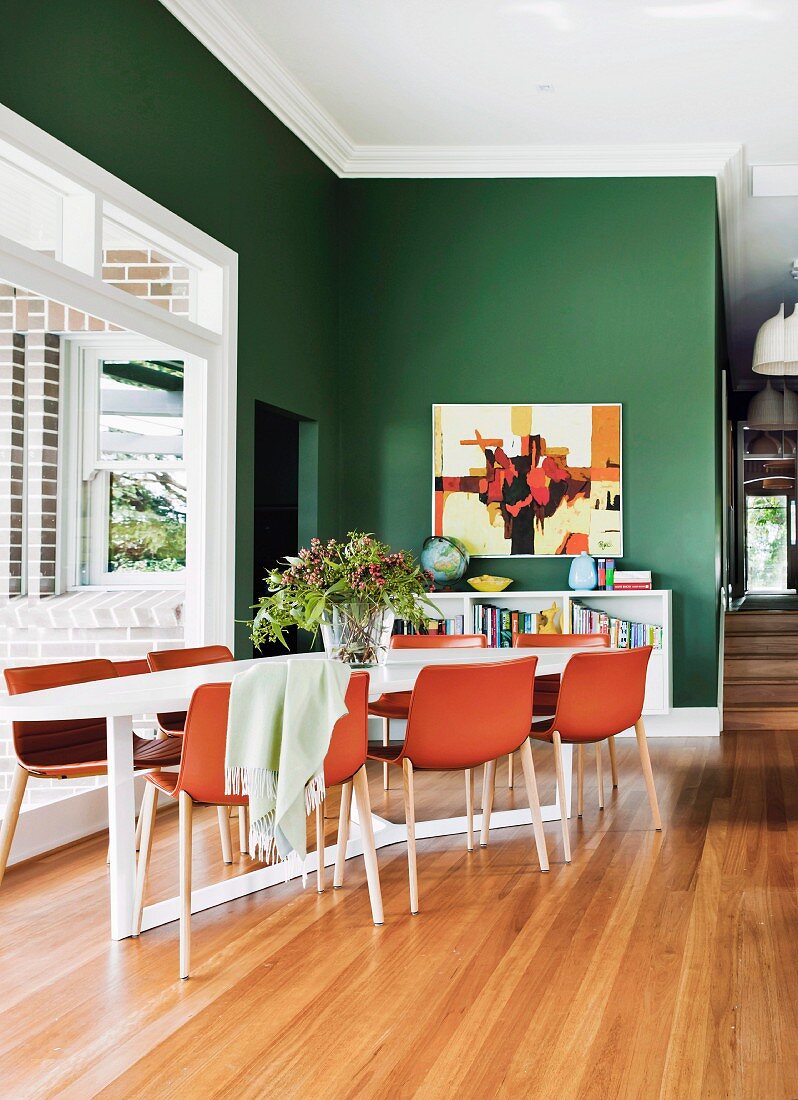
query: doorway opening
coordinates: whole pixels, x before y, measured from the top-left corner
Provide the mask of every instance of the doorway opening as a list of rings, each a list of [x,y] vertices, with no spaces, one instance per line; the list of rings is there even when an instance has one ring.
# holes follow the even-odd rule
[[[743,425],[741,455],[743,464],[741,517],[744,552],[745,596],[794,594],[798,589],[798,535],[796,520],[796,489],[798,473],[798,430],[777,428],[759,431]]]
[[[255,406],[254,532],[253,541],[253,605],[267,593],[266,577],[269,571],[279,566],[286,555],[297,555],[299,546],[300,506],[299,492],[300,476],[300,436],[303,423],[300,417],[257,400]],[[261,656],[279,655],[287,651],[278,643],[265,643],[253,654]],[[298,647],[297,629],[292,628],[285,632],[290,652],[296,652]]]

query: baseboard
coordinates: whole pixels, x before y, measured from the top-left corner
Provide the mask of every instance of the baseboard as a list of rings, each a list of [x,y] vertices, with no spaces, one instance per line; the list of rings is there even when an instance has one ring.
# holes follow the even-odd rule
[[[107,790],[105,785],[42,805],[34,805],[21,811],[13,841],[9,861],[9,866],[19,863],[97,833],[108,830],[108,805]],[[137,808],[140,802],[146,780],[138,776],[135,782]]]
[[[665,714],[644,715],[644,722],[648,737],[692,737],[719,736],[721,732],[720,712],[718,707],[678,707]],[[629,729],[619,736],[634,737],[634,729]]]

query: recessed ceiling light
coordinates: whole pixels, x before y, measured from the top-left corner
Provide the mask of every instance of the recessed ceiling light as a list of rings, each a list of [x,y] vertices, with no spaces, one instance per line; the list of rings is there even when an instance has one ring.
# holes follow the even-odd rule
[[[542,83],[537,85],[537,89],[539,93],[549,94],[554,92],[554,84]]]

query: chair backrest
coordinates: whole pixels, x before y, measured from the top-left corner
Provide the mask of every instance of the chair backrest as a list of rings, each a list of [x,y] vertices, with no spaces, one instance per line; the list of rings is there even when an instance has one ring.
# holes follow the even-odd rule
[[[368,697],[369,675],[364,672],[356,672],[351,675],[346,695],[347,713],[338,720],[334,727],[324,765],[325,785],[330,787],[348,780],[366,763],[368,735]]]
[[[234,656],[228,647],[223,645],[209,645],[197,647],[151,651],[147,655],[147,661],[151,671],[163,671],[200,665],[234,661]]]
[[[610,638],[608,634],[601,633],[589,634],[557,634],[517,633],[513,636],[513,647],[518,648],[569,648],[592,649],[605,649],[610,647]]]
[[[466,648],[487,648],[487,637],[483,634],[458,634],[453,635],[392,635],[389,648],[396,649]]]
[[[32,767],[57,762],[66,750],[71,763],[105,759],[107,751],[106,724],[104,717],[56,721],[15,721],[12,726],[15,751],[21,763]],[[9,693],[12,695],[117,677],[119,671],[109,659],[96,658],[87,660],[5,669],[4,674]]]
[[[150,651],[147,655],[148,668],[153,672],[165,671],[202,665],[228,662],[234,660],[234,656],[228,647],[223,645],[210,645],[197,647]],[[162,730],[169,733],[178,733],[183,730],[186,719],[185,712],[168,712],[155,715]]]
[[[641,716],[644,701],[647,667],[653,647],[647,646],[632,649],[576,654],[571,657],[563,673],[552,728],[557,730],[564,740],[573,742],[598,740],[615,735],[633,726]]]
[[[133,659],[113,662],[119,676],[127,676],[148,674],[151,670],[148,662],[146,658]]]
[[[532,696],[537,656],[492,663],[424,667],[419,673],[411,697],[404,751],[415,767],[434,769],[459,769],[470,768],[515,751],[529,735],[532,716]]]
[[[225,760],[227,724],[231,684],[203,684],[194,691],[186,718],[183,749],[176,791],[185,790],[195,801],[219,804],[242,801],[225,795]],[[350,778],[365,763],[367,750],[367,698],[369,677],[367,673],[356,673],[351,676],[346,696],[349,711],[334,726],[330,745],[324,767],[326,784],[331,786]]]

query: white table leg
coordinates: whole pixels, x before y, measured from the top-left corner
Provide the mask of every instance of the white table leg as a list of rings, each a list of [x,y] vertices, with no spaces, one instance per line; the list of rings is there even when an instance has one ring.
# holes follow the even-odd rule
[[[110,846],[110,897],[111,939],[119,940],[133,935],[133,915],[136,865],[135,860],[135,812],[132,715],[107,719],[108,765],[108,806]]]

